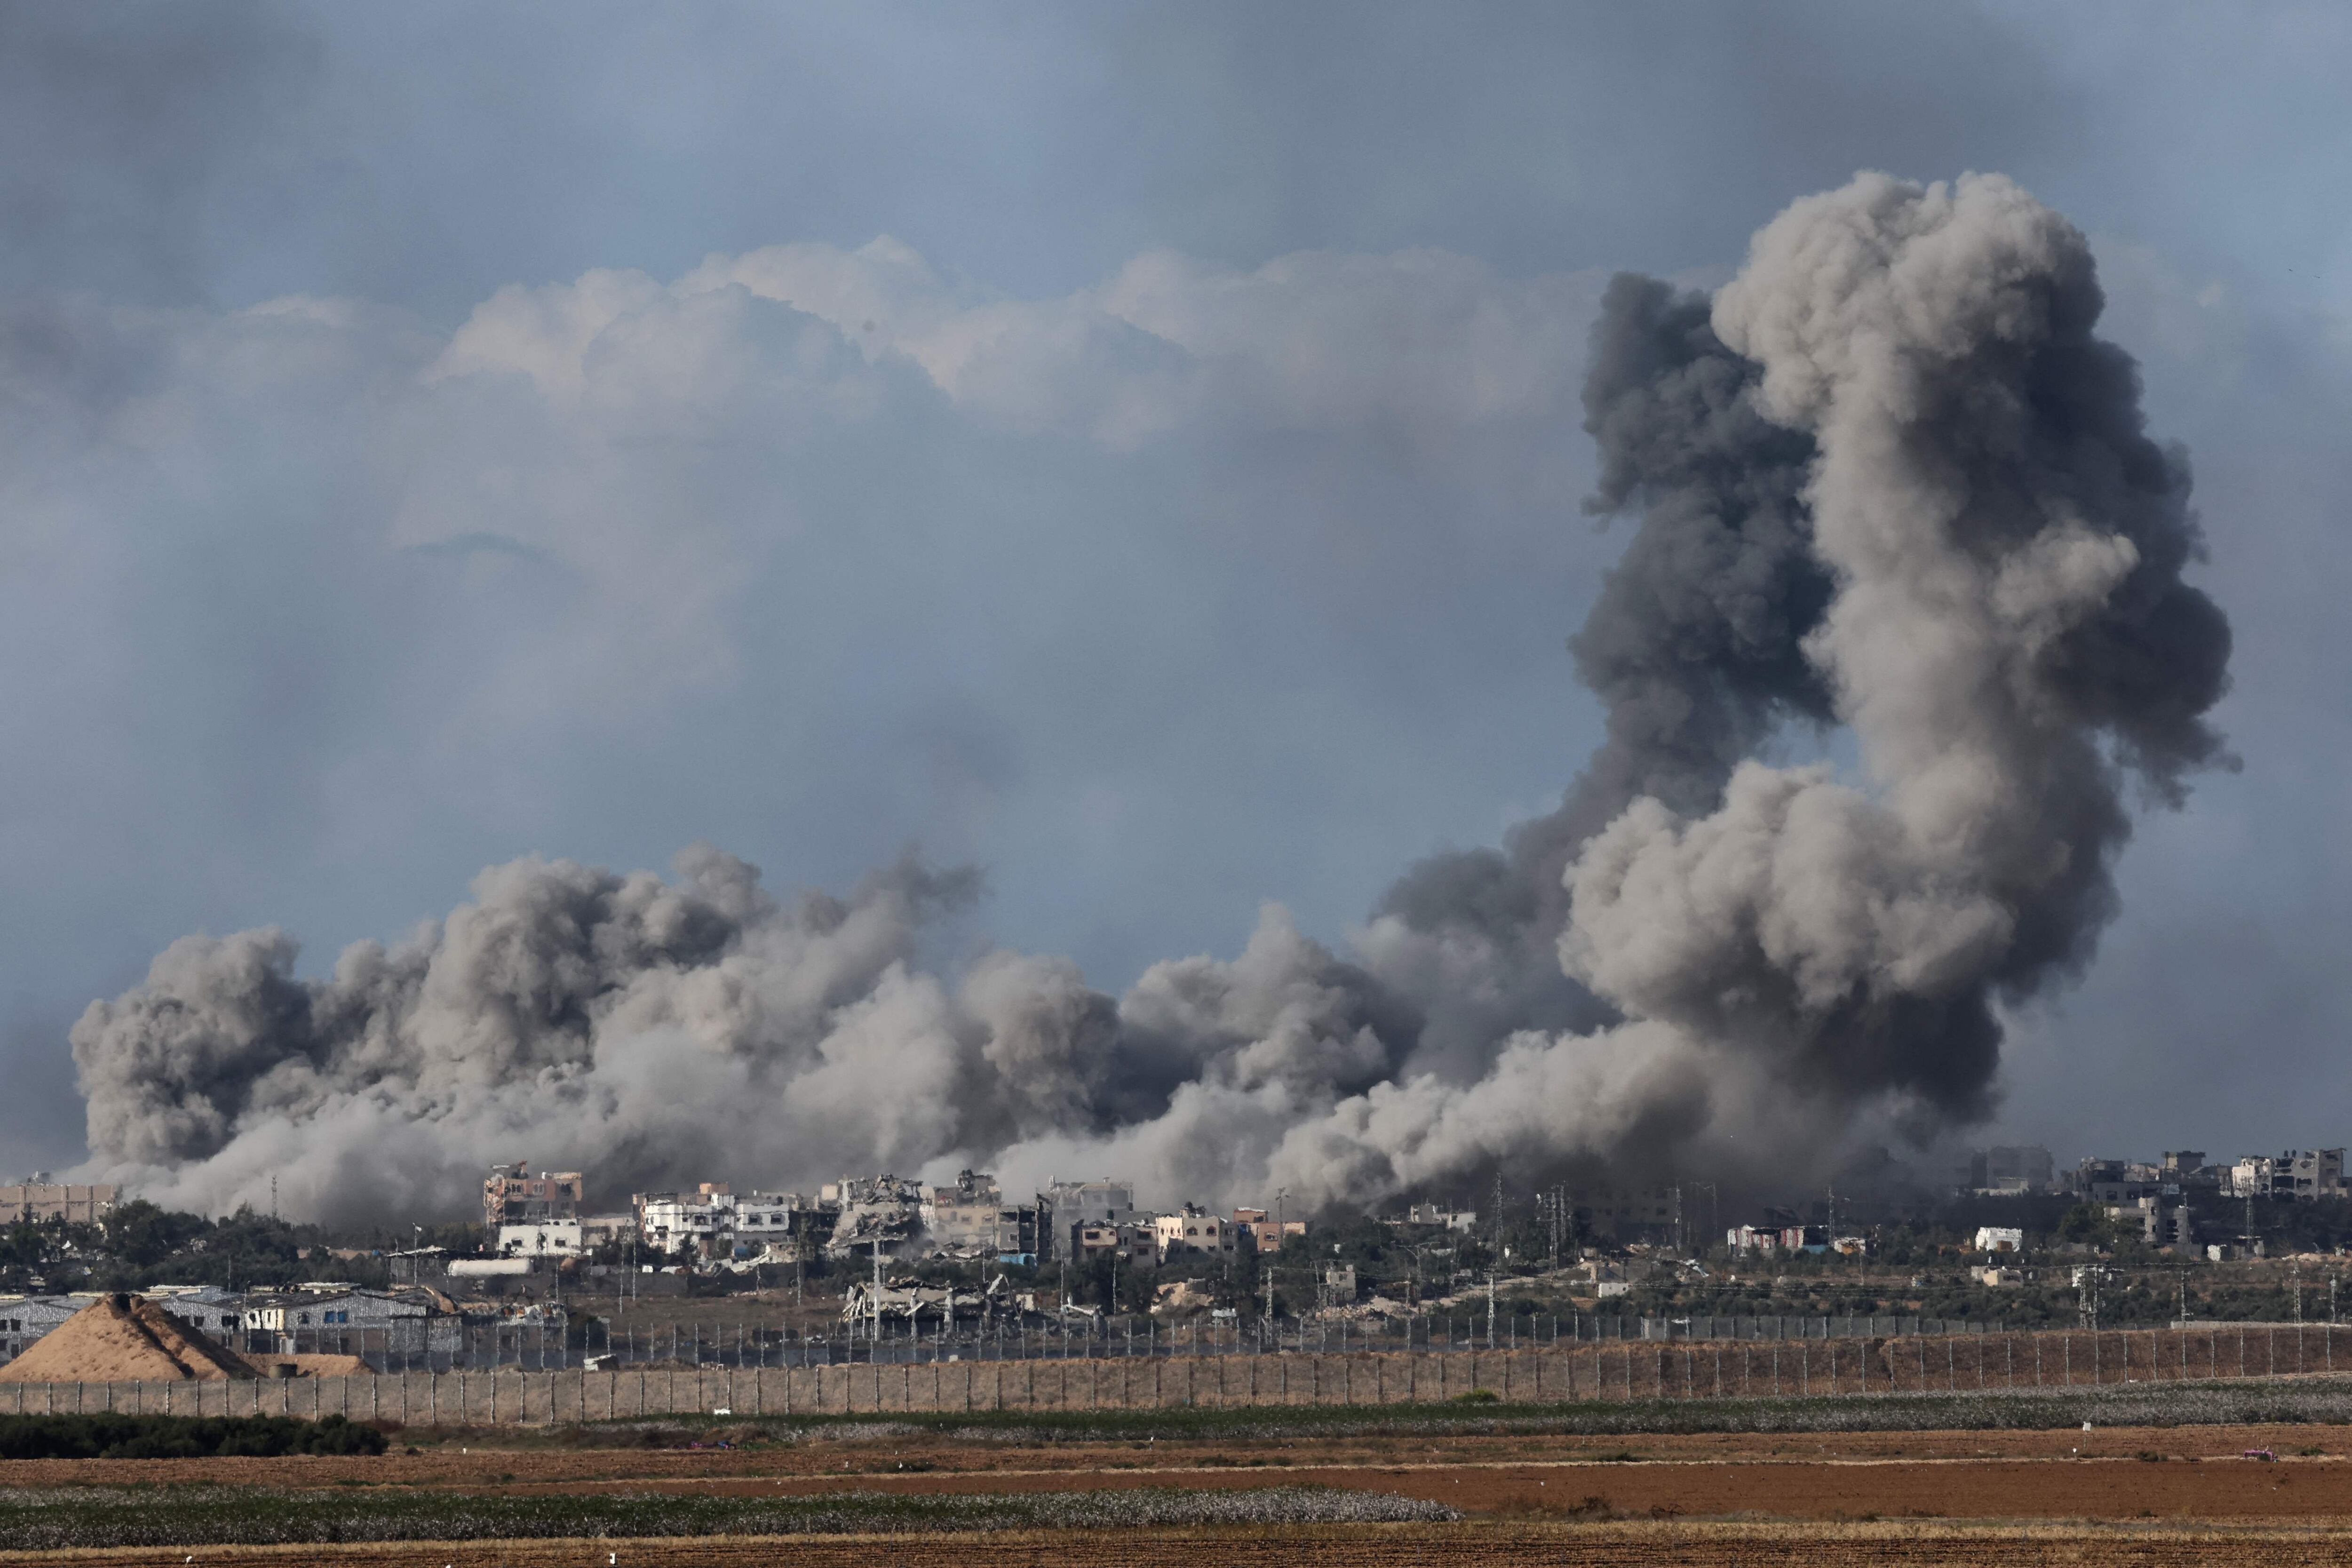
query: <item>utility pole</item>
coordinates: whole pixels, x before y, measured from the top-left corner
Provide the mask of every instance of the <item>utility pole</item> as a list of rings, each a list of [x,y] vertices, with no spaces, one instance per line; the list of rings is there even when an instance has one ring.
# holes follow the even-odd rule
[[[1265,1271],[1265,1331],[1269,1340],[1276,1335],[1276,1288],[1277,1277],[1276,1269],[1270,1265]],[[1287,1188],[1277,1189],[1276,1215],[1275,1254],[1277,1260],[1286,1243],[1286,1235],[1284,1221]]]
[[[1487,1286],[1487,1315],[1486,1331],[1487,1347],[1490,1351],[1496,1348],[1496,1277],[1494,1268],[1490,1266]]]

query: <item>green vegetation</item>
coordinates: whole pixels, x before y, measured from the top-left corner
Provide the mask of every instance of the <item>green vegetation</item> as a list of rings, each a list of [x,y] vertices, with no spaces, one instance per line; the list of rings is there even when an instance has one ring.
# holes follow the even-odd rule
[[[2098,1425],[2352,1424],[2352,1378],[2315,1377],[2116,1384],[2078,1387],[1927,1393],[1540,1404],[1470,1401],[1406,1405],[1175,1407],[1129,1411],[914,1413],[749,1418],[683,1415],[522,1432],[509,1428],[440,1435],[444,1440],[519,1447],[713,1446],[926,1436],[1033,1442],[1159,1442],[1267,1440],[1375,1435],[1521,1433],[1540,1436],[2073,1428],[2088,1419]]]
[[[382,1431],[333,1414],[317,1421],[281,1416],[212,1418],[99,1414],[95,1415],[0,1415],[0,1459],[158,1458],[310,1455],[374,1455],[383,1453],[389,1443]]]
[[[919,1496],[852,1492],[793,1498],[656,1494],[514,1495],[360,1490],[318,1491],[209,1487],[0,1489],[0,1539],[17,1551],[275,1543],[864,1533],[1446,1521],[1459,1516],[1442,1505],[1385,1494],[1298,1487],[1235,1490],[1138,1489],[1122,1491]]]
[[[439,1245],[462,1253],[476,1250],[482,1230],[478,1224],[340,1233],[256,1214],[247,1207],[217,1220],[162,1208],[142,1199],[124,1203],[101,1225],[19,1222],[0,1229],[0,1289],[36,1293],[136,1289],[161,1284],[231,1284],[240,1287],[288,1286],[307,1279],[331,1278],[379,1287],[388,1284],[387,1264],[376,1252],[420,1245]]]

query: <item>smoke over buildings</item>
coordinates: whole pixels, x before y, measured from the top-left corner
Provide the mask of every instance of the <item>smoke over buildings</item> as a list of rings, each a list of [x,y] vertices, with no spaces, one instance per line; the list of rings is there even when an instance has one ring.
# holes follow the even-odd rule
[[[1486,1168],[1634,1158],[1679,1169],[1750,1171],[1825,1149],[1858,1110],[1936,1121],[1981,1115],[1996,1087],[2001,1008],[2081,971],[2116,903],[2110,869],[2131,827],[2125,795],[2177,802],[2188,773],[2225,757],[2202,716],[2224,689],[2230,631],[2215,605],[2179,576],[2200,547],[2184,458],[2146,437],[2131,359],[2093,334],[2102,300],[2084,237],[1998,175],[1927,187],[1867,175],[1792,206],[1755,238],[1746,268],[1712,302],[1621,277],[1595,324],[1585,409],[1602,462],[1593,510],[1641,520],[1571,648],[1608,715],[1606,741],[1554,814],[1521,826],[1500,850],[1443,857],[1410,869],[1342,957],[1270,909],[1239,956],[1162,962],[1117,999],[1091,989],[1068,962],[1000,951],[941,964],[925,933],[974,893],[971,879],[902,863],[845,897],[779,901],[743,862],[706,847],[681,856],[674,880],[529,859],[482,872],[467,904],[394,945],[356,944],[322,981],[293,976],[294,943],[275,931],[174,942],[139,988],[92,1006],[72,1031],[96,1168],[171,1202],[217,1209],[281,1183],[288,1205],[332,1217],[460,1202],[483,1164],[518,1152],[646,1184],[727,1160],[787,1182],[861,1168],[988,1163],[1011,1184],[1099,1165],[1174,1195],[1247,1195],[1271,1181],[1305,1201],[1358,1202]],[[1858,767],[1774,763],[1850,731]]]

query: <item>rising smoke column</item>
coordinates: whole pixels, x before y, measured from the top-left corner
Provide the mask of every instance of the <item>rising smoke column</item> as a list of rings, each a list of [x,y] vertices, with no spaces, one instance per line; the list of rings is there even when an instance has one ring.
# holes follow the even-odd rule
[[[1492,1075],[1464,1089],[1426,1078],[1376,1089],[1289,1140],[1276,1171],[1353,1197],[1482,1161],[1557,1159],[1626,1140],[1639,1117],[1664,1118],[1680,1141],[1737,1131],[1759,1089],[1832,1115],[1887,1097],[1937,1116],[1971,1117],[1987,1110],[2001,1033],[1995,1009],[2079,971],[2116,905],[2110,868],[2129,831],[2124,787],[2178,801],[2185,773],[2223,754],[2201,715],[2224,690],[2230,633],[2218,607],[2179,576],[2199,548],[2185,460],[2146,438],[2131,360],[2092,334],[2103,302],[2084,237],[2003,177],[1976,176],[1925,188],[1870,174],[1840,191],[1799,202],[1765,229],[1711,312],[1717,337],[1762,369],[1753,406],[1773,424],[1811,436],[1811,548],[1835,586],[1803,648],[1857,739],[1867,784],[1843,783],[1829,767],[1737,766],[1718,808],[1696,815],[1645,794],[1587,843],[1566,873],[1572,910],[1559,941],[1561,967],[1624,1016],[1614,1030],[1512,1039]]]
[[[1387,893],[1361,941],[1382,975],[1424,1002],[1432,1025],[1412,1066],[1467,1079],[1486,1070],[1499,1043],[1519,1029],[1587,1029],[1613,1020],[1612,1009],[1563,972],[1556,945],[1570,904],[1565,873],[1586,841],[1638,798],[1652,796],[1686,813],[1712,809],[1735,765],[1784,722],[1829,723],[1831,693],[1801,647],[1832,595],[1828,571],[1811,551],[1811,521],[1803,492],[1815,447],[1809,434],[1766,420],[1753,398],[1760,368],[1729,350],[1711,327],[1709,300],[1634,275],[1619,275],[1603,296],[1584,388],[1585,426],[1601,459],[1599,484],[1585,510],[1603,518],[1638,509],[1641,523],[1570,646],[1580,679],[1604,705],[1606,737],[1556,811],[1516,827],[1501,848],[1439,855],[1414,867]]]
[[[1999,1008],[2078,973],[2116,906],[2111,867],[2129,831],[2126,790],[2177,803],[2188,773],[2223,756],[2202,716],[2223,691],[2230,635],[2218,608],[2179,577],[2200,549],[2184,459],[2146,437],[2129,357],[2092,335],[2102,301],[2083,237],[1998,175],[1925,188],[1868,174],[1791,207],[1757,237],[1742,273],[1710,303],[1621,278],[1596,329],[1586,413],[1603,460],[1595,509],[1643,519],[1571,647],[1608,712],[1607,740],[1559,809],[1493,851],[1428,861],[1400,881],[1344,962],[1270,909],[1239,957],[1163,962],[1118,999],[1093,991],[1067,961],[993,950],[944,974],[922,963],[922,931],[971,896],[970,880],[902,864],[847,897],[774,900],[751,868],[710,849],[682,856],[675,880],[530,859],[483,872],[467,904],[395,945],[356,944],[324,981],[296,980],[292,942],[275,931],[175,942],[131,993],[93,1005],[73,1030],[96,1170],[197,1207],[257,1197],[278,1173],[296,1210],[337,1217],[462,1206],[487,1162],[520,1156],[586,1167],[609,1192],[724,1170],[766,1183],[963,1160],[998,1165],[1013,1185],[1056,1172],[1118,1170],[1160,1199],[1242,1197],[1281,1184],[1301,1201],[1360,1202],[1490,1167],[1625,1158],[1747,1168],[1826,1147],[1855,1110],[1884,1106],[1932,1120],[1981,1115],[1998,1068]],[[1863,776],[1754,760],[1779,731],[1838,724],[1853,730]]]

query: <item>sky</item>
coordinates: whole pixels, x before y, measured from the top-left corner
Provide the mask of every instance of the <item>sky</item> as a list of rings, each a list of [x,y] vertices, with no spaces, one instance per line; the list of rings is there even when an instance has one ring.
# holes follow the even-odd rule
[[[2242,764],[2145,819],[2121,866],[2124,910],[2076,987],[2013,1020],[1994,1138],[2046,1142],[2061,1158],[2201,1146],[2216,1155],[2352,1140],[2346,763],[2352,402],[2352,210],[2331,197],[2352,151],[2352,15],[2332,5],[742,5],[190,4],[0,5],[0,726],[1,1168],[68,1167],[84,1152],[66,1029],[182,933],[284,926],[316,974],[343,945],[446,911],[481,867],[530,852],[634,869],[709,840],[760,864],[772,886],[844,888],[908,847],[983,869],[989,895],[951,939],[1069,954],[1109,990],[1166,956],[1237,951],[1270,900],[1338,945],[1406,865],[1550,808],[1601,733],[1564,649],[1622,540],[1579,511],[1595,472],[1577,402],[1587,327],[1612,271],[1720,285],[1772,214],[1866,167],[1920,180],[2002,171],[2089,234],[2110,300],[2105,331],[2141,360],[2154,430],[2189,448],[2211,557],[2197,575],[2235,625],[2234,689],[2215,714]]]

